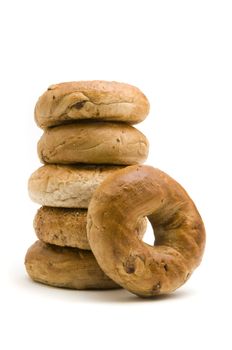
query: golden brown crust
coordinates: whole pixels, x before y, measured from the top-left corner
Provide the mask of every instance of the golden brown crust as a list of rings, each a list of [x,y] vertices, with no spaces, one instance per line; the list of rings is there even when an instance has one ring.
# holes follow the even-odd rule
[[[28,188],[30,198],[37,203],[42,205],[55,207],[74,208],[87,208],[91,197],[93,193],[98,186],[104,179],[115,171],[123,167],[124,166],[103,166],[71,165],[67,166],[63,165],[52,165],[48,164],[41,167],[34,172],[29,179]]]
[[[85,209],[64,208],[48,207],[44,206],[39,209],[34,219],[34,227],[37,237],[43,242],[55,245],[71,247],[90,250],[90,247],[87,238],[86,226],[87,222],[87,210]]]
[[[34,219],[34,227],[37,237],[43,242],[56,245],[61,246],[73,247],[83,249],[90,250],[89,241],[88,243],[86,227],[87,223],[87,210],[85,209],[58,208],[52,207],[48,207],[44,206],[39,209]],[[136,228],[136,233],[141,240],[146,230],[146,218],[141,218]]]
[[[99,264],[105,273],[116,282],[133,293],[142,296],[153,296],[159,294],[170,293],[182,285],[189,277],[193,271],[200,263],[203,254],[205,242],[205,232],[202,220],[193,202],[183,188],[172,178],[160,170],[147,166],[130,166],[116,172],[107,178],[96,190],[89,205],[87,221],[87,233],[91,248]],[[137,220],[146,215],[153,226],[156,238],[154,247],[140,241],[133,232]]]
[[[91,251],[80,250],[76,248],[65,248],[46,244],[40,241],[36,241],[27,251],[25,258],[25,266],[28,274],[34,281],[53,286],[65,288],[78,289],[112,289],[119,288],[119,286],[107,277],[99,267]]]
[[[78,163],[93,164],[119,164],[126,165],[142,163],[147,159],[149,146],[147,138],[137,129],[124,123],[111,123],[105,122],[91,123],[81,122],[77,124],[63,125],[45,130],[38,144],[38,154],[42,162],[47,163],[72,164]]]
[[[39,98],[35,108],[35,119],[39,127],[45,128],[69,122],[74,122],[82,119],[86,119],[108,121],[122,121],[127,123],[134,124],[141,122],[147,115],[149,111],[149,102],[143,93],[137,88],[131,85],[123,83],[107,81],[99,81],[82,81],[62,83],[50,86],[46,92]]]

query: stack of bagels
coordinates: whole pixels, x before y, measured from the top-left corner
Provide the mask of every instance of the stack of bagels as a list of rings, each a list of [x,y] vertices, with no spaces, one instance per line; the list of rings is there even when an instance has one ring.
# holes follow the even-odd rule
[[[148,142],[145,136],[131,125],[141,122],[149,112],[149,102],[140,90],[127,84],[101,81],[87,81],[58,84],[51,86],[39,99],[35,108],[35,118],[38,125],[44,132],[38,143],[38,152],[40,160],[45,164],[32,174],[29,180],[29,192],[31,199],[41,205],[34,219],[34,227],[38,240],[28,250],[25,260],[27,272],[33,280],[50,285],[78,289],[106,289],[122,287],[139,296],[148,297],[173,292],[187,281],[202,259],[205,243],[205,231],[203,222],[195,205],[183,187],[168,175],[158,169],[142,164],[148,156]],[[146,216],[155,231],[155,241],[154,246],[144,243],[142,238],[146,228]]]
[[[50,285],[78,289],[104,289],[120,287],[102,271],[90,249],[86,231],[88,207],[92,196],[96,189],[109,175],[116,174],[118,170],[128,166],[143,163],[147,158],[149,146],[146,137],[132,125],[141,122],[147,115],[149,111],[149,102],[142,92],[136,87],[123,83],[100,81],[84,81],[57,84],[50,86],[46,92],[39,98],[35,108],[35,119],[38,126],[43,129],[43,134],[38,143],[38,154],[41,161],[44,165],[35,171],[29,179],[29,194],[32,200],[41,205],[34,219],[34,227],[38,240],[28,249],[25,259],[25,263],[28,274],[33,280]],[[135,231],[140,240],[146,229],[146,220],[143,216],[137,221]]]

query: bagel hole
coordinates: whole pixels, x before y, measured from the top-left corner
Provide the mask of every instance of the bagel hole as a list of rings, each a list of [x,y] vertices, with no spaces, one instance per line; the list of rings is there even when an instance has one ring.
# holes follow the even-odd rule
[[[149,245],[154,246],[155,240],[154,230],[153,229],[151,224],[149,220],[147,218],[147,228],[145,233],[143,237],[143,242],[144,242]]]

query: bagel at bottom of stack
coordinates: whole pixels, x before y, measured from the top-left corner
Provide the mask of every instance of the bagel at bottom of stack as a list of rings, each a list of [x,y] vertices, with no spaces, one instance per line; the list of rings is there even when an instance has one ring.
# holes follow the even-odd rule
[[[67,166],[63,165],[53,165],[49,164],[41,167],[34,172],[29,179],[28,184],[28,189],[30,198],[37,203],[45,206],[69,208],[88,208],[90,200],[94,192],[103,180],[107,178],[107,177],[125,166],[75,165],[71,165]]]
[[[64,208],[48,207],[44,206],[39,209],[34,219],[34,227],[37,237],[43,242],[55,245],[61,246],[72,247],[89,250],[91,249],[87,238],[87,232],[86,228],[87,222],[87,209]],[[145,218],[141,218],[138,222],[135,229],[135,233],[141,240],[146,230],[147,223]]]
[[[110,289],[121,288],[118,285],[106,276],[99,266],[92,252],[75,248],[60,247],[47,244],[37,240],[27,251],[25,258],[25,266],[28,274],[34,281],[53,286],[74,289]]]

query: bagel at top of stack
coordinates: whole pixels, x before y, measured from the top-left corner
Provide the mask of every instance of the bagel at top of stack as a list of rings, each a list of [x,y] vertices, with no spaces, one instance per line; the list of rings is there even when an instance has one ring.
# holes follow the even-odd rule
[[[38,127],[45,128],[67,123],[72,123],[81,120],[104,121],[118,121],[130,124],[136,124],[144,120],[149,111],[149,102],[145,95],[136,87],[128,84],[111,81],[102,81],[97,80],[91,81],[68,82],[52,85],[48,89],[39,99],[35,107],[35,119]]]

